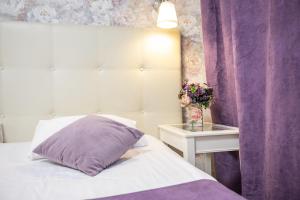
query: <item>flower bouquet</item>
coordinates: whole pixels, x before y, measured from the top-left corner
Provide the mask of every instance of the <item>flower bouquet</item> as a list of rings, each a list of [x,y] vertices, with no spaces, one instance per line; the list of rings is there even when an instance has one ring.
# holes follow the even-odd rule
[[[189,111],[190,116],[189,116],[192,127],[194,127],[195,124],[200,121],[202,128],[203,126],[203,109],[205,109],[209,107],[213,99],[213,89],[206,84],[192,83],[189,84],[187,80],[183,82],[183,84],[178,96],[181,102],[181,107],[186,107],[190,110]]]

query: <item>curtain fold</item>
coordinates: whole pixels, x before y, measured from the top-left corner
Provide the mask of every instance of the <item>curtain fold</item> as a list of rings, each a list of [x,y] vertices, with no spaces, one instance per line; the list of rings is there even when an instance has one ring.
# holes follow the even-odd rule
[[[247,0],[243,1],[229,0],[201,0],[202,25],[206,71],[208,84],[214,87],[215,101],[211,109],[213,122],[231,125],[238,125],[240,129],[240,163],[236,153],[224,153],[215,155],[216,163],[217,179],[225,185],[238,192],[240,191],[240,176],[241,174],[242,192],[243,196],[249,199],[300,199],[300,83],[300,0],[283,1],[279,0],[268,1],[264,0]]]

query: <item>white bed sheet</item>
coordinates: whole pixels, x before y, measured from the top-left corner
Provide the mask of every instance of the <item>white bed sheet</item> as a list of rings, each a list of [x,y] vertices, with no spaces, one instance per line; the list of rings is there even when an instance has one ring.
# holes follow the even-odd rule
[[[0,144],[0,199],[10,200],[11,199],[26,199],[35,200],[48,199],[52,200],[59,199],[85,199],[109,196],[140,191],[173,185],[203,179],[214,179],[207,174],[189,164],[158,140],[150,136],[147,136],[149,146],[132,149],[125,154],[120,161],[115,164],[94,177],[90,177],[78,171],[57,165],[46,160],[30,161],[27,157],[30,147],[30,143],[22,143]]]

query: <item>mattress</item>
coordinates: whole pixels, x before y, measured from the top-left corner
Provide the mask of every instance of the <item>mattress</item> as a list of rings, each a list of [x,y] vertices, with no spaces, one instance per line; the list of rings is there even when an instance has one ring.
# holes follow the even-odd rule
[[[204,179],[214,180],[211,176],[196,168],[185,161],[161,142],[153,137],[146,135],[149,145],[145,147],[140,147],[129,150],[120,160],[110,167],[94,177],[90,177],[78,171],[52,163],[46,160],[30,161],[27,157],[30,146],[30,143],[13,143],[0,145],[0,199],[28,199],[32,200],[51,199],[84,199],[104,197],[141,191],[174,185]]]

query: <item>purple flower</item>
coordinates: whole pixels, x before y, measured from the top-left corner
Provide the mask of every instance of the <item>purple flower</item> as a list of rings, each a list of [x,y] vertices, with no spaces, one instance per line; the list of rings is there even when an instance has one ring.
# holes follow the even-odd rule
[[[181,106],[184,107],[188,106],[191,104],[197,104],[197,105],[202,107],[205,108],[209,107],[210,104],[213,98],[213,89],[207,86],[207,84],[203,84],[203,87],[201,84],[197,83],[191,83],[189,84],[187,80],[182,84],[182,88],[180,91],[178,95],[178,97],[181,101]]]

